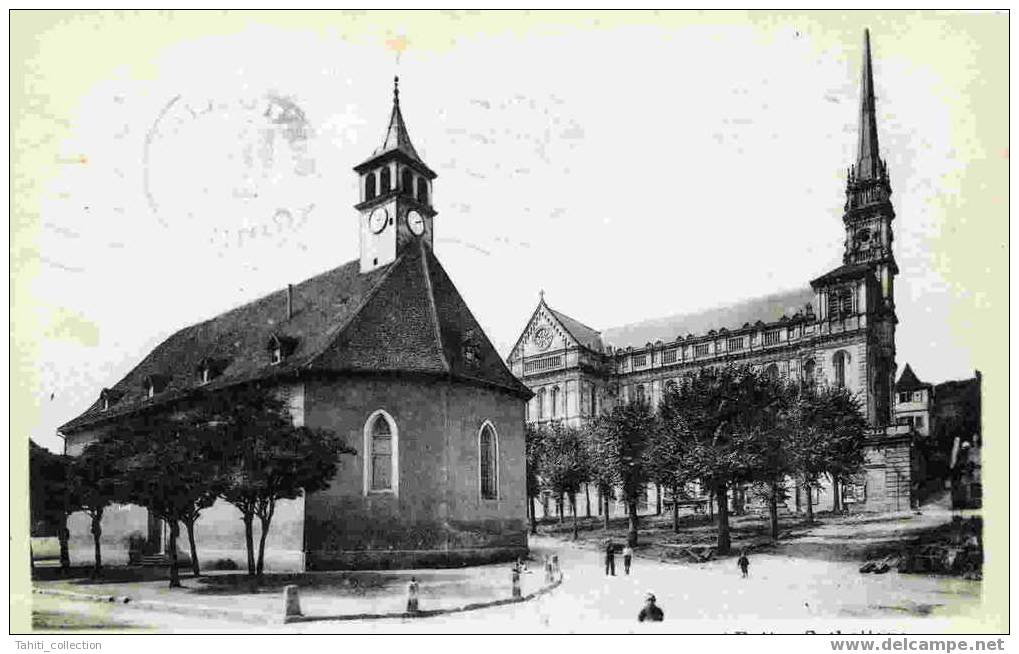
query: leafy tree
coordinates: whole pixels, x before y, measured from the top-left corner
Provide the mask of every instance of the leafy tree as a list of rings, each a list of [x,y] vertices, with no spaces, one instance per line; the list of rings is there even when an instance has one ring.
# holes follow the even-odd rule
[[[339,455],[356,453],[332,432],[294,425],[286,404],[271,390],[256,385],[218,393],[210,397],[204,410],[226,445],[225,470],[220,497],[240,509],[245,530],[249,575],[261,577],[264,567],[265,545],[278,500],[298,498],[301,494],[325,489],[336,474]],[[258,516],[261,530],[257,561],[254,556],[253,521]]]
[[[665,416],[669,410],[660,408],[659,415],[661,419],[660,429],[648,447],[646,454],[649,478],[659,485],[669,489],[672,496],[672,519],[674,532],[679,533],[679,498],[684,492],[687,484],[692,481],[685,460],[685,435],[678,422],[672,422]],[[665,395],[676,392],[671,386],[665,390]],[[669,415],[674,421],[679,418]]]
[[[748,457],[751,470],[752,493],[766,502],[769,508],[770,525],[772,538],[777,539],[779,534],[778,504],[787,498],[786,479],[794,472],[793,455],[791,450],[792,432],[795,427],[792,412],[796,389],[777,379],[761,376],[759,380],[758,411],[753,422],[745,425],[746,431],[737,435],[737,449]]]
[[[627,540],[632,547],[638,544],[638,521],[637,506],[639,497],[649,477],[646,455],[647,447],[657,429],[656,419],[648,405],[643,402],[633,402],[616,406],[600,415],[592,425],[590,453],[596,480],[609,489],[618,485],[628,508],[629,526]],[[606,525],[608,520],[606,509]]]
[[[68,496],[71,501],[68,507],[68,512],[83,511],[90,517],[94,546],[94,565],[93,576],[101,577],[102,569],[101,535],[102,531],[101,522],[106,507],[116,501],[118,480],[117,455],[118,444],[109,438],[100,438],[87,445],[81,454],[73,458],[69,467],[68,481],[69,491]]]
[[[70,566],[67,521],[67,516],[74,499],[70,496],[69,471],[72,460],[68,456],[56,454],[30,440],[30,511],[33,525],[41,522],[56,529],[60,550],[60,563],[62,571],[66,573]]]
[[[551,425],[540,452],[539,459],[540,476],[544,487],[558,497],[567,496],[571,506],[573,522],[573,540],[578,539],[576,496],[582,485],[588,478],[588,469],[587,450],[580,431],[575,428],[556,422]]]
[[[124,501],[145,507],[169,526],[170,588],[180,587],[177,543],[181,522],[187,526],[193,572],[197,576],[201,573],[193,529],[200,512],[214,503],[218,489],[219,458],[216,451],[220,444],[211,428],[187,420],[165,417],[160,419],[138,420],[123,424],[117,433],[119,468],[118,497]]]
[[[730,485],[752,481],[754,461],[749,447],[775,400],[770,390],[770,384],[749,368],[730,366],[701,369],[666,394],[660,407],[660,415],[663,430],[681,443],[683,466],[690,478],[698,479],[718,501],[718,528],[717,549],[720,554],[727,554],[732,546],[729,528],[727,495]]]
[[[819,486],[822,477],[827,475],[836,482],[847,480],[860,471],[864,463],[864,444],[866,436],[867,424],[863,416],[859,399],[847,389],[829,386],[815,387],[805,387],[796,399],[793,409],[794,430],[792,440],[793,466],[807,492],[807,521],[814,522],[811,492]]]
[[[546,435],[544,428],[527,423],[525,430],[525,454],[526,476],[526,489],[531,530],[532,535],[537,533],[536,507],[535,502],[541,491],[541,486],[539,482],[540,458]]]

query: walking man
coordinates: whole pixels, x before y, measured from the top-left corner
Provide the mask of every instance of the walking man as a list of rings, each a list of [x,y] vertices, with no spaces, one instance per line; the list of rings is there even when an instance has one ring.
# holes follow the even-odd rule
[[[746,549],[742,550],[737,562],[742,574],[742,578],[748,578],[748,573],[749,561],[746,555]]]
[[[615,576],[615,547],[611,539],[607,541],[605,553],[605,574],[608,575]]]
[[[418,612],[419,608],[418,599],[418,583],[415,577],[412,576],[408,586],[407,613],[413,614]]]
[[[632,547],[627,543],[622,551],[623,557],[625,575],[626,573],[627,577],[630,573],[631,562],[633,554]]]

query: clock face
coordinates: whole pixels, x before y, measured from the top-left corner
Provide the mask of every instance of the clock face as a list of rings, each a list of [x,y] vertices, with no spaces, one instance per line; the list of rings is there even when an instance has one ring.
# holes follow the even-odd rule
[[[377,208],[369,215],[369,227],[373,233],[377,234],[383,231],[388,223],[388,213],[385,208]]]
[[[425,223],[423,218],[419,212],[413,210],[407,213],[406,219],[408,227],[414,235],[419,236],[423,234],[425,230]]]
[[[550,346],[553,339],[551,331],[546,327],[541,327],[534,332],[533,339],[536,346],[541,350],[547,350]]]

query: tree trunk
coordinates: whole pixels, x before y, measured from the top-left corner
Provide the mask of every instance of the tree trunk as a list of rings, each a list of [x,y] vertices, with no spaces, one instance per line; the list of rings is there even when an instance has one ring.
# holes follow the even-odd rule
[[[571,493],[569,497],[570,497],[570,501],[572,513],[572,532],[573,540],[578,540],[578,525],[577,518],[576,495]]]
[[[798,481],[795,485],[795,511],[798,515],[801,511],[801,487]]]
[[[708,500],[709,518],[714,522],[714,506],[715,502],[713,494],[709,493]]]
[[[832,504],[832,511],[837,513],[841,510],[840,501],[840,495],[839,480],[833,476],[832,481],[832,491],[833,495]]]
[[[673,501],[672,506],[672,513],[673,529],[674,533],[679,533],[679,517],[678,494],[678,486],[674,484],[672,492]]]
[[[188,536],[192,565],[193,576],[200,577],[200,566],[197,553],[196,544],[194,536],[194,528],[195,518],[192,518],[185,521],[185,524]]]
[[[591,502],[589,490],[589,484],[585,482],[585,490],[586,512],[586,517],[589,518],[591,517]]]
[[[603,493],[604,517],[604,528],[607,532],[610,527],[610,515],[609,496],[607,493]]]
[[[662,512],[662,504],[661,489],[660,485],[656,483],[655,485],[656,489],[656,515],[660,516]]]
[[[771,526],[771,533],[773,540],[777,540],[779,536],[778,505],[778,490],[777,486],[773,484],[771,490],[769,501],[769,507]]]
[[[91,531],[93,535],[94,545],[94,566],[93,575],[97,577],[101,576],[102,568],[102,557],[100,540],[102,531],[101,522],[103,511],[101,510],[93,514],[91,524]]]
[[[273,500],[270,504],[265,516],[260,516],[261,528],[257,569],[256,575],[261,579],[264,569],[264,560],[265,544],[269,530],[272,518],[274,514],[275,504]]]
[[[628,513],[628,525],[627,542],[631,547],[635,547],[638,542],[638,523],[637,500],[634,498],[627,501]]]
[[[728,506],[726,488],[726,484],[719,484],[716,489],[718,509],[717,553],[721,555],[729,554],[731,545],[728,516]]]
[[[66,525],[67,517],[65,513],[58,527],[58,536],[60,552],[60,565],[62,573],[66,575],[69,571],[70,566],[69,549],[69,532]]]
[[[253,513],[244,513],[242,518],[245,526],[245,538],[247,553],[247,559],[248,575],[254,577],[255,573],[254,546],[253,539]]]
[[[563,494],[559,494],[556,501],[558,516],[558,520],[559,524],[563,524],[565,519],[565,511]]]
[[[177,547],[177,539],[179,535],[179,521],[171,519],[169,522],[170,530],[169,543],[170,571],[169,588],[178,588],[182,586],[179,575]]]
[[[814,520],[812,486],[813,485],[807,484],[804,487],[806,498],[806,502],[807,524],[813,524]]]
[[[529,502],[530,512],[530,518],[531,534],[537,534],[536,507],[535,503],[535,499],[532,495]]]

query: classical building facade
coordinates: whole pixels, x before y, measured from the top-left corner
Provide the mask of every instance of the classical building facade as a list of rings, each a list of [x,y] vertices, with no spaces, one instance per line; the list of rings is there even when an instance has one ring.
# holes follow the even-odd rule
[[[267,566],[277,569],[306,569],[448,565],[516,558],[526,552],[524,428],[524,407],[531,394],[508,370],[432,251],[435,212],[431,200],[435,174],[417,154],[407,133],[396,89],[391,117],[382,145],[355,169],[361,191],[356,210],[360,236],[360,258],[320,275],[177,332],[157,347],[117,384],[101,391],[92,407],[60,428],[67,452],[73,455],[126,419],[143,413],[155,420],[184,408],[195,398],[243,384],[264,384],[287,398],[295,424],[337,431],[358,454],[341,457],[337,476],[326,490],[280,503],[268,539]],[[225,557],[244,564],[244,532],[238,509],[221,501],[203,513],[196,528],[199,555],[209,563]],[[145,535],[153,549],[165,547],[162,527],[141,507],[123,506],[107,509],[102,524],[107,559],[124,559],[127,536]],[[72,556],[83,563],[92,555],[88,520],[78,513],[71,518]]]
[[[843,218],[844,240],[843,264],[814,278],[802,288],[692,315],[675,316],[599,331],[551,307],[543,295],[508,358],[512,372],[536,394],[528,405],[527,417],[530,424],[559,419],[576,425],[617,403],[643,399],[656,406],[666,387],[702,367],[732,363],[748,365],[777,377],[846,387],[858,395],[871,430],[866,476],[846,490],[846,501],[874,508],[909,508],[912,458],[910,430],[893,426],[892,405],[896,371],[895,342],[896,319],[894,285],[898,271],[893,252],[893,211],[887,165],[879,153],[869,35],[864,37],[857,157],[848,172]]]

